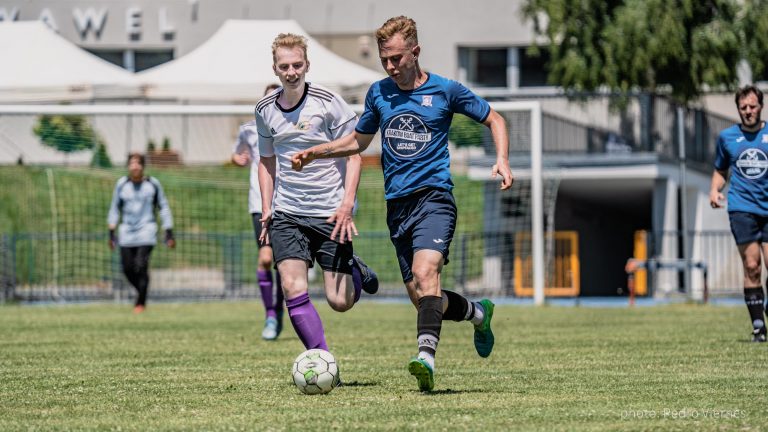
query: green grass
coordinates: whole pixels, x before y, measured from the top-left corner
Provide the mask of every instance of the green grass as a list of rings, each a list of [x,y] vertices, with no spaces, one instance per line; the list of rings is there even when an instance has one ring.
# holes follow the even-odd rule
[[[317,301],[331,348],[337,357],[346,385],[324,396],[304,396],[290,382],[291,361],[303,348],[290,327],[277,343],[260,341],[261,311],[257,302],[192,304],[151,304],[145,315],[133,316],[128,305],[99,305],[47,307],[9,306],[0,307],[0,401],[0,430],[331,430],[513,430],[572,431],[634,430],[759,431],[768,429],[768,344],[747,344],[748,322],[744,308],[683,305],[623,309],[498,306],[494,319],[497,347],[488,360],[474,354],[470,324],[447,322],[443,327],[438,355],[435,393],[421,394],[406,370],[407,359],[415,352],[415,313],[409,304],[362,303],[346,314],[335,313]]]

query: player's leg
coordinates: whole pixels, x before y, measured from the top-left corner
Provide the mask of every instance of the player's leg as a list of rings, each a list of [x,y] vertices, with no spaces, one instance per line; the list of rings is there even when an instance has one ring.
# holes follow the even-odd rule
[[[441,253],[443,258],[443,265],[448,264],[449,260],[449,250],[454,234],[457,217],[457,211],[454,199],[449,191],[434,190],[421,200],[422,204],[417,223],[412,228],[413,248],[418,251],[429,249]],[[472,302],[459,293],[447,290],[441,291],[443,313],[442,320],[469,321],[474,325],[474,343],[477,353],[482,357],[488,357],[492,351],[495,341],[491,327],[494,305],[490,300],[486,299],[476,302]],[[418,258],[414,257],[414,266]],[[438,278],[441,266],[438,270]]]
[[[120,250],[121,261],[123,272],[130,284],[136,289],[137,283],[137,276],[138,272],[135,266],[135,257],[137,253],[137,247],[122,247],[121,245]]]
[[[359,284],[363,290],[369,294],[375,294],[378,292],[379,284],[378,277],[374,270],[365,264],[363,260],[357,255],[353,254],[351,261],[353,274],[356,286]]]
[[[762,216],[759,221],[759,230],[761,234],[760,243],[760,248],[762,253],[763,263],[764,265],[768,266],[768,218]],[[763,300],[763,305],[765,313],[765,316],[768,316],[768,304],[767,306]],[[762,279],[761,275],[758,279]]]
[[[317,348],[328,349],[320,316],[310,300],[308,293],[308,267],[312,261],[309,246],[309,241],[299,227],[300,218],[278,212],[273,217],[270,229],[270,236],[274,257],[280,277],[280,284],[284,293],[287,310],[293,327],[306,349]]]
[[[265,321],[264,328],[262,332],[262,338],[266,340],[275,340],[280,333],[281,327],[283,304],[283,295],[282,290],[279,284],[279,272],[276,272],[275,280],[273,283],[272,270],[272,250],[271,246],[266,245],[259,248],[258,265],[257,276],[262,300],[265,310]]]
[[[325,218],[309,218],[305,218],[306,227],[305,234],[310,239],[310,252],[322,269],[327,299],[330,305],[334,310],[342,312],[348,310],[359,300],[362,290],[372,294],[378,290],[378,280],[375,272],[353,253],[353,246],[351,242],[339,243],[330,238],[334,228],[334,224],[328,223]]]
[[[753,327],[752,340],[758,342],[764,342],[766,338],[766,329],[764,313],[764,303],[765,299],[761,279],[761,246],[759,242],[760,234],[756,217],[748,213],[732,212],[729,215],[732,233],[736,242],[743,265],[744,277],[744,297]]]
[[[435,367],[435,357],[440,337],[443,317],[443,312],[440,279],[440,272],[442,268],[443,258],[441,253],[433,250],[424,249],[414,252],[411,269],[413,278],[406,283],[410,298],[417,298],[417,335],[418,353],[416,357],[409,362],[409,372],[417,378],[420,390],[425,391],[433,390],[434,384],[433,374]]]
[[[282,290],[279,285],[273,283],[272,268],[272,250],[268,243],[260,241],[259,237],[262,230],[261,213],[251,213],[252,221],[257,243],[259,247],[257,269],[257,277],[262,301],[265,311],[265,321],[262,333],[262,338],[266,340],[275,340],[280,332],[282,319],[278,320],[278,307],[282,312]],[[278,276],[275,278],[279,280],[279,273],[275,272]]]
[[[142,312],[146,305],[149,283],[149,265],[151,253],[153,249],[153,246],[138,246],[135,256],[136,282],[136,288],[138,292],[138,296],[137,298],[135,312]]]
[[[395,248],[402,276],[410,298],[417,309],[417,338],[418,354],[408,362],[408,371],[417,379],[419,390],[430,391],[434,386],[434,362],[442,324],[442,305],[439,275],[443,260],[443,254],[437,251],[423,248],[420,250],[414,246],[413,230],[425,215],[422,204],[431,190],[425,190],[408,197],[387,201],[387,221],[392,242]],[[439,244],[445,240],[440,238]]]
[[[143,290],[143,284],[141,280],[141,271],[137,257],[139,252],[139,247],[120,247],[121,261],[124,275],[137,292],[137,298],[135,303],[134,312],[139,313],[144,310],[145,296],[145,290]]]

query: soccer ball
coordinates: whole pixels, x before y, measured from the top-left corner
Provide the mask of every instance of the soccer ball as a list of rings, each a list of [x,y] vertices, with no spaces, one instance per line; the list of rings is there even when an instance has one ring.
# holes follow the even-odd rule
[[[302,353],[295,359],[292,370],[292,376],[295,384],[302,393],[311,395],[327,393],[340,384],[338,365],[334,357],[330,352],[320,349],[311,349]]]

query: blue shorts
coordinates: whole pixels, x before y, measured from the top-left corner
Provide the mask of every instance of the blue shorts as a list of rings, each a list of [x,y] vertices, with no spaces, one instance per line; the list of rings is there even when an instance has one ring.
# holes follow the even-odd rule
[[[768,217],[745,212],[729,212],[731,230],[737,245],[741,245],[754,242],[762,243],[768,241]]]
[[[398,198],[387,201],[387,223],[389,228],[391,240],[395,248],[403,280],[407,282],[413,279],[412,268],[413,258],[416,251],[424,249],[434,250],[443,254],[444,264],[448,264],[449,247],[455,231],[457,215],[457,210],[454,198],[451,192],[439,189],[429,188],[414,193],[405,197]]]

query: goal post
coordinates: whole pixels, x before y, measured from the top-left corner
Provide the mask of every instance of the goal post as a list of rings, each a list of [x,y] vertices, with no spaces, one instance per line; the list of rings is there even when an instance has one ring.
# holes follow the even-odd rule
[[[14,165],[17,157],[26,164],[39,165],[71,163],[69,172],[61,172],[55,167],[56,184],[47,187],[52,191],[63,189],[72,193],[76,201],[64,197],[57,203],[30,201],[28,211],[32,218],[42,218],[45,227],[62,227],[59,231],[52,229],[41,230],[60,240],[63,252],[75,231],[82,228],[83,215],[94,220],[87,225],[100,236],[104,203],[109,197],[117,171],[80,170],[88,159],[74,155],[50,159],[53,150],[40,146],[39,139],[31,133],[32,127],[41,115],[86,116],[108,144],[113,160],[122,159],[128,152],[141,151],[152,140],[158,148],[168,136],[174,150],[179,150],[184,165],[193,167],[197,164],[221,164],[230,158],[238,124],[253,118],[254,105],[180,105],[135,103],[116,105],[0,105],[0,156],[7,155],[2,164]],[[530,272],[525,286],[532,287],[535,305],[545,304],[545,287],[550,257],[547,251],[550,245],[544,228],[551,198],[547,198],[549,187],[543,172],[542,105],[536,101],[491,102],[492,108],[506,118],[510,139],[510,147],[518,164],[512,167],[517,182],[513,187],[519,193],[523,216],[504,235],[520,232],[531,233],[524,249]],[[211,232],[221,231],[234,236],[227,244],[202,245],[199,250],[221,250],[222,259],[239,254],[240,243],[249,240],[238,236],[249,227],[240,223],[229,226],[219,217],[203,212],[180,198],[210,196],[210,205],[219,212],[234,206],[234,211],[245,212],[246,182],[231,175],[223,177],[194,177],[190,174],[172,172],[164,185],[178,201],[176,214],[190,231],[190,242],[214,242]],[[446,271],[461,274],[461,278],[474,278],[475,285],[463,283],[460,288],[482,296],[511,296],[511,290],[489,288],[482,279],[485,270],[479,263],[489,247],[486,240],[500,233],[464,233],[462,240],[454,242],[451,257],[458,261]],[[376,257],[375,265],[397,269],[385,237],[359,240],[361,251],[371,250]],[[360,189],[371,196],[365,217],[379,221],[384,209],[380,190],[365,184],[364,178]],[[483,208],[482,187],[473,187],[472,192],[457,198],[460,212],[477,212]],[[101,251],[93,249],[93,264],[77,262],[75,266],[105,267],[109,264]],[[53,281],[39,284],[66,284],[57,279],[87,280],[93,271],[80,278],[64,273],[65,262]],[[76,191],[67,186],[85,175],[99,179]],[[38,249],[52,247],[50,240],[34,238],[23,240]],[[476,224],[478,232],[483,230],[483,215],[472,218],[460,218],[463,224]],[[486,190],[499,187],[488,183],[489,166],[474,178],[486,183]],[[512,262],[506,250],[495,252],[507,271]],[[511,284],[512,278],[506,273],[502,275],[498,266],[489,267],[503,283]],[[474,134],[472,146],[487,144],[488,137]],[[185,260],[202,269],[201,258],[195,255]],[[394,276],[392,293],[401,293],[402,285]],[[220,276],[210,276],[210,285],[220,284]],[[29,180],[20,186],[32,188],[34,180]],[[77,256],[70,253],[55,258],[56,263],[68,256]],[[49,220],[52,214],[60,214],[58,221]],[[361,112],[362,105],[352,105],[353,110]],[[158,263],[163,263],[162,252],[158,251]],[[237,286],[225,276],[227,286]],[[195,175],[209,175],[204,171],[194,171]],[[508,240],[492,238],[491,242],[504,242]],[[95,248],[89,244],[73,248]],[[35,265],[45,272],[39,259]],[[237,196],[238,202],[231,201],[230,196]],[[32,152],[42,155],[37,161]],[[220,263],[205,263],[209,268]]]

